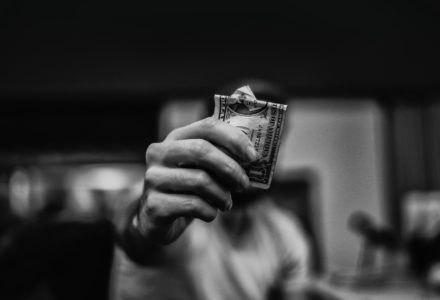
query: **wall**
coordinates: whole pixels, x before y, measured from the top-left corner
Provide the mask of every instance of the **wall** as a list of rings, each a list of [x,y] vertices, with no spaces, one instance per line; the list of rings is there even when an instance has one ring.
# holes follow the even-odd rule
[[[294,171],[312,170],[317,176],[316,196],[316,224],[321,240],[324,268],[329,271],[344,268],[354,268],[360,244],[359,238],[347,229],[347,220],[352,212],[360,210],[367,212],[378,222],[383,221],[385,194],[384,176],[383,137],[384,115],[374,101],[357,99],[349,100],[328,99],[322,100],[299,99],[289,101],[288,118],[277,165],[276,176],[282,176]],[[185,125],[201,118],[203,114],[203,102],[194,100],[182,102],[177,100],[166,103],[161,113],[159,130],[162,137],[173,128]]]
[[[321,231],[324,263],[324,268],[329,271],[344,268],[355,268],[356,258],[360,247],[359,238],[349,231],[347,227],[347,220],[352,212],[360,210],[367,212],[377,221],[383,221],[385,185],[384,180],[383,128],[384,115],[374,101],[357,99],[349,100],[303,100],[299,99],[290,101],[288,111],[288,127],[280,153],[278,167],[280,172],[309,168],[315,172],[318,178],[317,190],[318,200],[317,225]]]

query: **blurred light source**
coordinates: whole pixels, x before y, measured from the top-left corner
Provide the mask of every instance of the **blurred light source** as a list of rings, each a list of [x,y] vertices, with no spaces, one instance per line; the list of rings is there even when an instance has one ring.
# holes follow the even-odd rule
[[[78,167],[68,171],[64,180],[65,189],[69,191],[69,204],[71,213],[81,217],[112,217],[114,211],[122,209],[129,203],[139,197],[142,193],[143,179],[145,168],[143,164],[92,164]]]
[[[89,175],[91,175],[89,179],[93,185],[96,189],[107,190],[118,190],[123,188],[130,184],[127,177],[126,173],[120,170],[115,169],[111,168],[103,168],[92,171]]]
[[[129,188],[136,184],[140,180],[143,178],[143,165],[117,164],[109,164],[105,165],[87,165],[71,171],[68,175],[65,182],[66,188],[93,190],[114,191]]]
[[[31,184],[30,180],[29,175],[24,169],[20,168],[14,171],[10,179],[9,184],[9,192],[10,206],[12,211],[16,214],[21,217],[27,217],[31,212],[31,205],[30,196]]]

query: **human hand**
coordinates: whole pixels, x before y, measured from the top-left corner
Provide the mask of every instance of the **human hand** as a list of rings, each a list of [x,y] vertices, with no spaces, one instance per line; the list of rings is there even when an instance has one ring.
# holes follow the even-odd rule
[[[249,180],[240,163],[248,163],[256,159],[256,153],[250,140],[240,129],[210,117],[183,127],[176,129],[169,134],[163,142],[151,144],[146,152],[145,192],[141,200],[137,220],[137,227],[141,235],[153,242],[161,244],[167,244],[173,242],[179,237],[194,218],[209,222],[215,219],[219,210],[223,211],[231,209],[232,205],[231,192],[246,189],[249,185]]]

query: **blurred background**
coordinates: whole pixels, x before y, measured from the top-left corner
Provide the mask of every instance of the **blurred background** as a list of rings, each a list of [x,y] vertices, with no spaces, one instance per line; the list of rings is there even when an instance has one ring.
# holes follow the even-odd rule
[[[145,149],[150,143],[162,138],[172,129],[210,115],[214,95],[233,82],[277,85],[283,92],[277,100],[289,105],[287,127],[280,152],[274,184],[268,193],[300,217],[313,245],[314,271],[332,287],[384,292],[391,284],[394,290],[410,289],[436,292],[440,285],[440,38],[439,4],[434,1],[292,1],[285,3],[270,3],[222,1],[211,2],[85,1],[17,1],[5,0],[0,8],[0,299],[107,299],[112,252],[114,213],[141,194]]]

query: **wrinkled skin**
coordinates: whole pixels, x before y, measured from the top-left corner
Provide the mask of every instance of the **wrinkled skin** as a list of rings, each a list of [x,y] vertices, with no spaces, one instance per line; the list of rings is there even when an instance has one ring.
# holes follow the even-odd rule
[[[152,242],[164,245],[175,241],[184,231],[195,217],[207,222],[211,222],[217,217],[218,211],[226,211],[232,208],[231,192],[246,190],[249,186],[249,180],[240,164],[248,163],[256,159],[256,153],[248,137],[237,128],[210,117],[172,131],[162,142],[151,144],[146,151],[145,191],[140,203],[140,207],[136,221],[138,229],[143,236]]]

